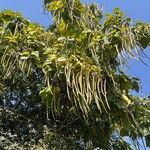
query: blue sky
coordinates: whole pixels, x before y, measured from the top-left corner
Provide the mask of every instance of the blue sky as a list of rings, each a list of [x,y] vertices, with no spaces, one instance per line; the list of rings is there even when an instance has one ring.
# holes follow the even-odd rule
[[[102,7],[104,12],[110,12],[116,7],[118,7],[125,12],[127,16],[131,17],[136,20],[139,20],[150,23],[150,15],[149,17],[150,11],[150,1],[148,0],[142,1],[144,0],[124,0],[126,1],[120,0],[82,0],[82,2],[91,3],[89,2],[94,2],[98,3]],[[46,27],[51,23],[51,18],[43,12],[42,7],[42,0],[0,0],[0,10],[6,9],[10,9],[16,11],[22,12],[24,16],[24,17],[28,18],[32,21],[37,22],[41,24]],[[143,60],[148,64],[148,66],[136,61],[132,61],[130,64],[130,69],[132,70],[128,70],[128,73],[133,76],[138,77],[141,79],[141,83],[143,88],[139,95],[144,97],[150,95],[150,69],[150,60],[146,59]],[[150,48],[147,48],[145,52],[150,58]]]

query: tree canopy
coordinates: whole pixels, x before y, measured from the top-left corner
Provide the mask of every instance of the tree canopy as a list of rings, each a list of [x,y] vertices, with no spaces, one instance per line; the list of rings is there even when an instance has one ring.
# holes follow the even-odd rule
[[[0,12],[0,95],[0,132],[0,148],[13,150],[20,149],[35,149],[44,150],[49,149],[74,150],[92,150],[98,147],[105,150],[121,150],[123,149],[132,150],[134,145],[136,149],[140,149],[141,145],[137,140],[146,138],[146,144],[145,148],[150,145],[150,103],[149,98],[143,98],[132,95],[132,91],[140,92],[139,78],[131,77],[126,73],[125,69],[131,59],[137,59],[142,62],[142,55],[144,55],[144,49],[150,45],[150,24],[135,21],[125,15],[119,8],[115,8],[113,12],[105,15],[97,5],[93,4],[84,5],[78,0],[45,0],[43,6],[46,11],[50,12],[53,18],[53,22],[47,29],[22,17],[20,13],[7,10]],[[124,139],[125,135],[131,139],[132,144],[127,143]]]

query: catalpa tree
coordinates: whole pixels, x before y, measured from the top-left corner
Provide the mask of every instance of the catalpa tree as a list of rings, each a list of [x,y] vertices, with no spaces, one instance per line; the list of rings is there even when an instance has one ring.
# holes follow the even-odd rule
[[[134,145],[137,149],[141,149],[141,143],[137,140],[145,138],[146,142],[143,147],[149,146],[150,138],[150,104],[149,99],[137,97],[132,95],[132,91],[139,92],[140,88],[139,83],[139,79],[127,75],[125,71],[126,66],[130,60],[135,58],[142,61],[140,56],[144,55],[144,49],[150,45],[150,25],[142,22],[137,22],[128,17],[118,8],[114,9],[113,13],[108,14],[104,18],[102,11],[94,4],[85,5],[78,0],[45,0],[43,8],[50,13],[53,18],[53,22],[47,30],[40,25],[23,18],[20,13],[9,10],[5,10],[0,13],[0,89],[0,102],[1,122],[0,126],[1,136],[1,149],[44,149],[65,149],[63,150],[83,149],[92,150],[96,148],[107,150],[111,149],[118,150],[127,149],[132,150]],[[126,135],[132,142],[128,143],[123,139]]]

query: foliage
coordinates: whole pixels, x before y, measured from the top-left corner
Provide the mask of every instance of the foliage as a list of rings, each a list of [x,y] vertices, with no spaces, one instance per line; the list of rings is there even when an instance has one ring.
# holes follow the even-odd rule
[[[124,68],[130,60],[135,58],[142,61],[141,58],[144,54],[143,50],[150,44],[150,25],[142,22],[136,22],[129,18],[118,8],[114,9],[113,14],[108,14],[104,18],[101,11],[95,4],[85,5],[78,0],[45,0],[44,5],[45,9],[50,12],[55,22],[46,30],[38,24],[32,23],[28,20],[23,18],[20,13],[13,12],[9,10],[5,10],[0,13],[0,56],[1,60],[0,67],[0,90],[1,124],[0,122],[1,137],[3,144],[1,148],[6,149],[90,149],[98,147],[105,150],[113,149],[117,150],[126,149],[132,149],[132,146],[123,140],[124,135],[130,137],[132,140],[137,142],[136,146],[140,148],[137,139],[145,137],[148,145],[150,133],[150,104],[149,99],[144,99],[133,96],[131,91],[139,92],[140,88],[138,79],[127,75]]]

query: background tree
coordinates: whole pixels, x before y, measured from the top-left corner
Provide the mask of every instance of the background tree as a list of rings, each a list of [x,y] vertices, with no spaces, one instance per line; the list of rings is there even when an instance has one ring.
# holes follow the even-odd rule
[[[137,139],[145,137],[149,147],[149,139],[150,115],[149,100],[133,96],[131,90],[139,92],[139,80],[133,77],[129,77],[125,72],[125,68],[129,61],[135,58],[141,60],[141,55],[145,55],[143,51],[150,44],[150,25],[142,22],[134,22],[131,18],[127,18],[119,8],[116,8],[112,14],[108,14],[104,18],[100,9],[94,4],[84,5],[78,0],[44,0],[44,6],[45,10],[50,11],[54,20],[53,24],[46,30],[38,24],[32,23],[28,20],[23,18],[20,13],[16,13],[9,10],[5,10],[0,13],[0,56],[1,60],[0,67],[1,70],[0,75],[1,80],[0,84],[1,94],[0,92],[1,103],[0,101],[1,121],[0,127],[1,133],[1,149],[90,149],[98,147],[105,150],[113,149],[115,150],[132,149],[132,146],[123,140],[123,136],[128,136],[132,141],[136,148],[141,149]]]

